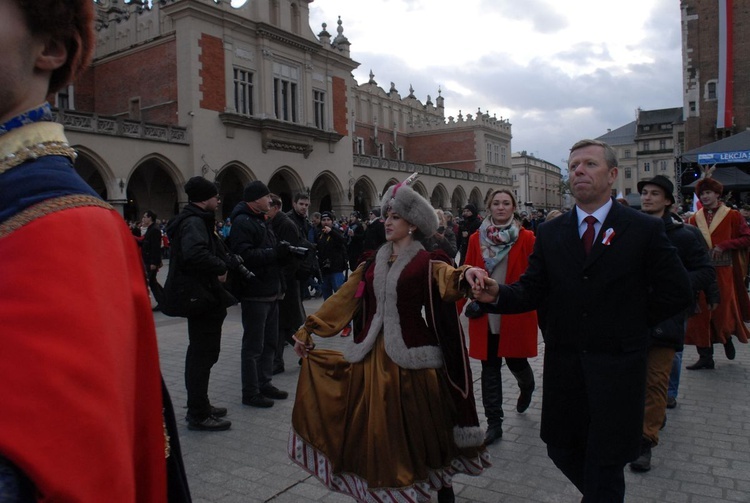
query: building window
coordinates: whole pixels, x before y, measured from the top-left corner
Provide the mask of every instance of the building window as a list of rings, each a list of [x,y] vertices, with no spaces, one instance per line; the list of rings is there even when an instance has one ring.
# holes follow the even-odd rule
[[[56,99],[56,105],[59,109],[63,109],[74,110],[73,96],[74,98],[74,90],[72,85],[68,85],[57,92]]]
[[[625,168],[625,177],[626,179],[630,179],[631,177],[631,169],[629,168]]]
[[[494,155],[493,160],[494,158],[494,164],[498,165],[500,162],[500,156],[499,149],[499,145],[496,144],[492,147],[494,147]]]
[[[642,127],[643,131],[647,131],[646,132],[650,131],[651,127],[648,125]]]
[[[141,121],[141,97],[132,97],[129,101],[128,118],[132,120]]]
[[[643,144],[643,149],[644,151],[648,151],[650,150],[650,146],[649,141],[644,141]]]
[[[707,83],[706,88],[706,99],[711,100],[716,100],[717,98],[716,88],[717,86],[715,81],[712,81]]]
[[[405,151],[404,147],[398,147],[398,160],[403,161],[405,160]]]
[[[626,188],[625,191],[625,195],[627,195],[631,194],[632,190],[631,188]]]
[[[666,172],[667,170],[667,162],[666,160],[662,160],[661,162],[660,160],[660,171],[662,172]]]
[[[492,159],[493,147],[491,143],[487,142],[486,147],[486,161],[489,165],[490,164],[492,163]]]
[[[299,73],[297,68],[287,65],[279,63],[274,63],[274,86],[273,90],[274,104],[274,111],[277,119],[295,123],[300,122],[298,98],[298,83]]]
[[[624,150],[624,158],[630,158],[631,156],[631,151],[629,149],[625,149],[627,150]]]
[[[650,172],[651,167],[650,166],[650,162],[645,162],[644,165],[644,171],[646,172]]]
[[[314,103],[314,111],[315,127],[319,129],[326,130],[325,111],[325,94],[323,91],[319,91],[315,90],[313,93]]]
[[[356,144],[355,142],[356,153],[359,155],[364,155],[365,153],[365,145],[364,138],[360,137],[356,137]]]
[[[664,150],[667,148],[666,143],[667,145],[667,141],[665,140],[659,140],[659,148],[660,150]]]
[[[385,144],[383,143],[378,143],[377,146],[377,156],[383,158],[385,157]]]
[[[504,166],[508,165],[506,163],[507,159],[506,154],[506,149],[505,147],[501,147],[500,152],[500,165]]]
[[[238,114],[247,115],[253,115],[253,76],[252,72],[234,67],[234,87],[235,109]]]
[[[694,101],[690,101],[689,104],[689,111],[692,112],[696,112],[696,102]]]

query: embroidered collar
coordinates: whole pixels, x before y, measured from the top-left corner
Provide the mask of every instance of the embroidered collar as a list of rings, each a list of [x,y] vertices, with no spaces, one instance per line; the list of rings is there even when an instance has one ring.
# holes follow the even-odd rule
[[[1,136],[10,131],[32,123],[43,121],[52,121],[52,113],[49,103],[45,102],[44,104],[32,109],[12,118],[4,123],[0,125],[0,136]]]
[[[12,168],[39,157],[54,155],[67,156],[74,162],[76,158],[75,150],[70,147],[64,134],[63,126],[57,123],[44,121],[28,124],[23,127],[15,129],[0,137],[0,174]]]

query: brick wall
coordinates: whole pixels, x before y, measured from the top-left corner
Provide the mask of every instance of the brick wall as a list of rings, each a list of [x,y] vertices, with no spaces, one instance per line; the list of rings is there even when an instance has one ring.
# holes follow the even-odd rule
[[[474,171],[476,154],[475,137],[474,130],[466,131],[435,132],[428,136],[413,136],[407,139],[405,148],[407,160],[423,164],[436,164],[445,163],[443,167],[468,171]],[[457,163],[451,161],[465,161]]]
[[[128,115],[131,98],[140,97],[141,120],[154,123],[177,124],[177,103],[176,50],[174,40],[147,48],[112,60],[97,64],[83,76],[82,84],[76,95],[76,109],[84,111],[94,111],[103,115]]]
[[[336,132],[342,135],[348,135],[347,119],[348,115],[347,105],[346,84],[345,80],[339,77],[332,77],[332,88],[333,96],[332,100],[333,116],[333,126]]]
[[[225,63],[223,43],[221,39],[210,35],[202,34],[198,44],[201,49],[201,53],[199,60],[201,67],[199,71],[199,75],[201,82],[199,89],[202,93],[202,97],[200,103],[201,108],[222,112],[226,109],[225,77]]]

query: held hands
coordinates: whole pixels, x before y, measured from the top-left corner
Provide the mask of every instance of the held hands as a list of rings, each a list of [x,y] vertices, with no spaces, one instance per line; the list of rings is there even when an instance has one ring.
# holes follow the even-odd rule
[[[711,251],[711,258],[716,261],[720,259],[722,255],[724,250],[723,251],[720,247],[716,246]]]
[[[305,344],[294,336],[293,337],[294,342],[295,340],[294,349],[295,353],[301,358],[307,358],[310,350],[314,349],[315,345],[314,343]]]
[[[492,303],[496,300],[499,290],[498,283],[490,277],[483,268],[473,267],[465,271],[464,276],[471,288],[472,297],[479,302]]]

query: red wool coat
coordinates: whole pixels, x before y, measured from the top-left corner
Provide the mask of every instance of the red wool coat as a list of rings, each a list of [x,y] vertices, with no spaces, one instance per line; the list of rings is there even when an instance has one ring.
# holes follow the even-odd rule
[[[538,326],[536,310],[520,314],[503,314],[501,320],[501,326],[500,339],[497,356],[517,358],[534,357],[538,355]],[[533,250],[535,239],[534,233],[521,227],[516,243],[512,246],[506,259],[508,263],[505,280],[505,284],[511,284],[518,280],[525,271],[528,265],[528,258]],[[488,357],[488,326],[487,315],[469,320],[469,357],[485,361]],[[478,231],[470,236],[465,264],[475,266],[486,267],[481,254]],[[463,309],[463,302],[458,306]]]

